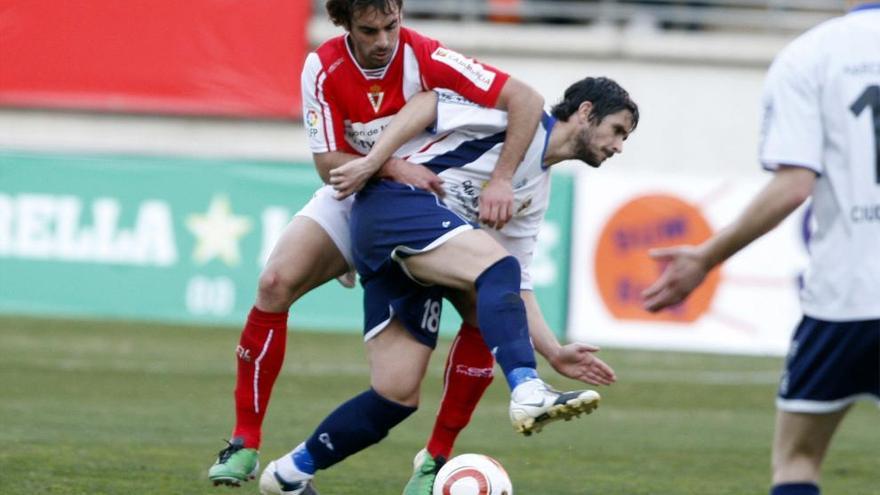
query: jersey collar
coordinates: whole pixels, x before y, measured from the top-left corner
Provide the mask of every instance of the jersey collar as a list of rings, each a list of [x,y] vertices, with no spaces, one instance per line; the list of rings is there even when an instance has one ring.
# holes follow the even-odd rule
[[[850,10],[850,13],[872,9],[880,9],[880,2],[872,2],[870,3],[869,3],[858,6],[855,7]]]
[[[544,128],[546,132],[544,141],[544,145],[541,156],[541,166],[542,170],[546,170],[548,167],[544,163],[544,157],[546,154],[547,148],[549,141],[550,135],[553,128],[557,121],[557,119],[551,115],[545,110],[542,115],[541,120],[541,124]]]
[[[351,60],[361,73],[366,80],[379,80],[384,79],[389,67],[391,66],[397,55],[398,50],[401,44],[402,40],[398,39],[398,42],[388,62],[384,67],[377,69],[371,69],[368,71],[360,66],[350,46],[349,39],[350,34],[346,33],[343,41],[346,49]]]

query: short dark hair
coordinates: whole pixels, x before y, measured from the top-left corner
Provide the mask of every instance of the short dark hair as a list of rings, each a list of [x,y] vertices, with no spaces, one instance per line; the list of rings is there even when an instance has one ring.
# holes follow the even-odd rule
[[[588,77],[573,84],[566,89],[563,100],[552,107],[551,112],[554,117],[562,121],[567,121],[571,115],[575,113],[583,102],[588,101],[592,103],[592,109],[590,119],[599,122],[607,116],[622,110],[629,110],[633,117],[632,131],[636,128],[639,118],[638,106],[631,98],[628,92],[612,79],[601,77],[596,78]]]
[[[402,11],[403,0],[327,0],[325,6],[328,16],[335,25],[344,27],[350,29],[353,16],[356,11],[366,8],[371,7],[375,8],[385,14],[389,14],[393,12],[395,5],[398,12]]]

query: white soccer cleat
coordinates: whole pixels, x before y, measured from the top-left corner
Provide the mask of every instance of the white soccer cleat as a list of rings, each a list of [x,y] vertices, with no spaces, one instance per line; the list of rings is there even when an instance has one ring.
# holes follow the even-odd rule
[[[511,421],[516,431],[527,436],[540,432],[545,425],[556,420],[570,420],[584,413],[589,414],[598,407],[601,397],[595,390],[581,390],[566,392],[562,392],[555,390],[541,380],[531,380],[516,387],[512,394],[509,411]]]
[[[261,495],[318,495],[311,482],[311,478],[290,481],[283,478],[278,474],[275,461],[271,461],[261,475],[259,483],[259,487]]]

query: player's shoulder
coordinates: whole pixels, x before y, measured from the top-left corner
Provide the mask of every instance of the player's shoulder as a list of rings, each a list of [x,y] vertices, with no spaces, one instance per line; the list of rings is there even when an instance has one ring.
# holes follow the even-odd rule
[[[844,15],[827,20],[804,32],[793,40],[777,55],[776,60],[781,62],[799,64],[821,59],[834,51],[848,37],[852,16]]]
[[[338,72],[341,67],[345,65],[348,59],[345,36],[341,35],[330,39],[324,42],[307,55],[303,69],[303,75],[304,79],[315,80],[319,78],[323,75],[331,79],[333,74]]]
[[[442,44],[439,41],[410,28],[401,27],[400,32],[400,37],[403,42],[415,47],[425,46],[432,47]]]
[[[345,39],[345,35],[340,35],[329,39],[320,44],[307,58],[307,63],[319,64],[325,70],[329,70],[334,64],[338,64],[340,60],[344,60],[347,52]]]
[[[418,58],[428,56],[439,47],[442,47],[442,43],[435,39],[422,34],[414,30],[407,28],[401,28],[400,37],[402,44],[409,47]]]

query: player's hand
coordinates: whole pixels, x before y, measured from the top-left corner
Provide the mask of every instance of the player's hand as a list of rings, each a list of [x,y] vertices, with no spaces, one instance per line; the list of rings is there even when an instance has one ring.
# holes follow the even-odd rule
[[[368,156],[355,159],[335,168],[330,171],[330,184],[337,192],[335,198],[341,200],[359,191],[374,174],[380,168],[381,164],[377,164]]]
[[[500,229],[512,218],[513,214],[514,196],[512,184],[509,179],[492,178],[487,184],[480,195],[479,204],[479,218],[480,222],[488,226],[496,229]]]
[[[643,306],[647,311],[656,312],[679,303],[688,297],[705,278],[709,270],[698,248],[691,246],[674,246],[676,247],[660,248],[649,251],[649,256],[663,265],[663,271],[659,278],[650,286],[642,292]]]
[[[382,176],[399,183],[412,185],[414,187],[432,192],[442,198],[446,193],[443,187],[444,181],[436,174],[425,166],[398,159],[390,159],[382,169]]]
[[[594,385],[612,385],[616,380],[616,374],[612,368],[594,354],[600,348],[582,343],[571,343],[561,347],[549,362],[556,372],[566,377]]]

